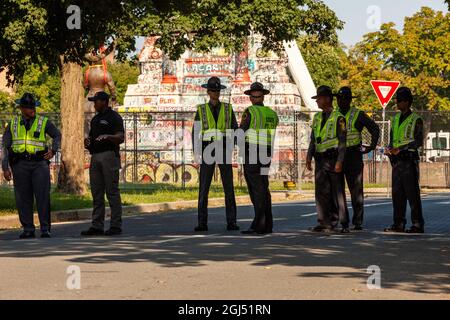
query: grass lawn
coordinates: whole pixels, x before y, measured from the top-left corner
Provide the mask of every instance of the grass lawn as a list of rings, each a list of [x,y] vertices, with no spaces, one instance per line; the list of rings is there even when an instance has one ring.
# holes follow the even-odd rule
[[[182,190],[179,185],[167,184],[149,184],[145,185],[139,184],[129,184],[121,186],[121,193],[123,205],[130,205],[146,203],[168,202],[188,200],[196,200],[198,197],[198,186],[187,186],[185,190]],[[51,203],[52,211],[66,210],[88,208],[92,208],[92,199],[90,193],[83,196],[75,196],[58,193],[53,191],[51,195]],[[16,214],[14,194],[12,187],[0,186],[0,216]],[[211,187],[209,198],[224,197],[222,186],[215,182]],[[247,188],[244,182],[244,186],[235,186],[235,192],[236,196],[247,195]],[[275,181],[270,184],[271,190],[284,190],[283,182]],[[314,190],[314,184],[310,183],[304,183],[300,186],[302,190]],[[366,184],[365,188],[383,187],[382,185],[370,184]]]
[[[169,202],[187,200],[194,200],[198,198],[198,187],[186,187],[186,190],[181,190],[180,187],[168,184],[152,185],[131,185],[121,188],[121,193],[123,205],[129,205],[147,203]],[[73,209],[92,208],[92,198],[90,194],[82,196],[75,196],[53,192],[51,194],[51,205],[52,211],[68,210]],[[9,215],[16,214],[14,193],[12,187],[0,187],[0,215]],[[219,197],[225,197],[221,186],[217,184],[211,186],[209,198]],[[237,186],[235,190],[236,195],[243,195],[247,194],[247,188]]]

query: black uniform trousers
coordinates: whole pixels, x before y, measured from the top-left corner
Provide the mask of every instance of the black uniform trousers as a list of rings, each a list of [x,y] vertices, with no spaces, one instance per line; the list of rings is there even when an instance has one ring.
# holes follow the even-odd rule
[[[200,180],[198,206],[198,221],[199,225],[207,225],[208,221],[208,195],[216,164],[208,164],[203,162],[200,166]],[[225,195],[226,219],[228,224],[232,224],[236,223],[237,216],[236,211],[237,213],[236,205],[233,181],[233,172],[231,164],[217,164],[219,168],[223,187]]]
[[[412,159],[400,160],[402,159],[398,159],[392,163],[393,168],[392,171],[392,194],[394,213],[394,225],[400,227],[405,227],[406,223],[406,213],[407,201],[409,202],[411,210],[411,215],[412,225],[420,228],[424,228],[424,220],[422,210],[419,182],[419,161]]]
[[[255,216],[250,228],[251,229],[263,233],[271,233],[273,228],[272,204],[271,200],[271,196],[269,188],[269,176],[263,173],[268,173],[268,166],[260,164],[244,164],[244,175],[248,188],[249,193],[255,212]]]
[[[345,179],[351,195],[351,199],[353,211],[352,223],[356,226],[356,225],[360,226],[363,224],[364,208],[363,178],[363,171],[364,167],[362,155],[359,148],[347,148],[346,151],[345,158],[343,166]]]
[[[48,161],[44,160],[38,161],[20,160],[12,165],[12,169],[16,204],[18,211],[20,221],[24,231],[31,232],[35,231],[33,212],[34,197],[36,200],[36,208],[37,208],[41,231],[51,231],[50,196],[50,173]]]
[[[315,158],[315,191],[316,205],[319,225],[329,228],[333,228],[338,221],[341,223],[342,227],[348,227],[349,221],[349,216],[345,196],[345,185],[343,172],[337,173],[333,171],[336,162],[336,158],[323,158],[319,156]]]

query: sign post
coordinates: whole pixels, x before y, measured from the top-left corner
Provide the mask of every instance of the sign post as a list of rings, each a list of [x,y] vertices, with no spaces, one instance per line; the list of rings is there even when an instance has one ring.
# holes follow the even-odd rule
[[[381,181],[384,156],[384,150],[385,146],[384,144],[386,109],[387,105],[390,101],[401,83],[398,81],[373,80],[370,81],[370,82],[381,105],[383,109],[382,114],[382,125],[381,140],[383,152],[380,163],[379,178],[380,183]]]

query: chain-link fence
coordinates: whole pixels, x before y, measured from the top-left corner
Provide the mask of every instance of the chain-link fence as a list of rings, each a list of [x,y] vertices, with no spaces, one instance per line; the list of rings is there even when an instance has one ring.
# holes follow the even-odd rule
[[[121,146],[121,163],[120,182],[130,188],[137,185],[141,188],[156,184],[169,184],[182,188],[198,186],[199,174],[199,166],[194,161],[192,146],[192,132],[194,117],[194,112],[152,112],[148,113],[121,113],[125,126],[125,141]],[[312,112],[297,112],[291,115],[282,115],[277,130],[275,147],[270,174],[273,189],[282,189],[294,183],[298,189],[311,188],[314,180],[313,172],[306,170],[305,163],[311,133]],[[425,125],[424,146],[421,152],[421,185],[428,187],[450,188],[450,112],[421,112]],[[389,118],[395,113],[387,111],[384,123],[381,112],[368,113],[378,124],[382,130],[377,149],[364,156],[364,179],[366,184],[383,187],[390,187],[391,167],[388,158],[383,155],[383,148],[389,144],[390,123]],[[239,163],[237,150],[234,151],[233,164],[235,184],[242,186],[244,183],[242,167]],[[60,157],[58,153],[51,163],[51,175],[53,184],[57,181]],[[46,114],[56,126],[60,127],[59,114]],[[0,125],[4,128],[12,115],[0,115]],[[370,145],[370,135],[363,130],[363,144]],[[213,180],[220,185],[220,173],[217,169]],[[89,165],[89,154],[85,154],[86,169]],[[88,181],[88,170],[85,170],[86,181]],[[239,123],[242,114],[236,114]]]
[[[424,123],[424,144],[420,151],[421,160],[420,167],[420,176],[421,186],[432,188],[450,188],[450,112],[442,112],[422,111],[418,113],[422,116]],[[395,113],[395,111],[386,111],[384,122],[382,111],[368,112],[368,115],[380,126],[380,138],[378,142],[377,149],[364,156],[364,182],[370,185],[382,187],[389,187],[391,184],[391,166],[388,157],[383,154],[385,147],[388,147],[390,136],[390,119]],[[298,136],[299,172],[299,185],[311,183],[315,180],[313,173],[306,170],[304,164],[308,147],[313,113],[311,112],[301,112],[297,117]],[[371,137],[367,129],[363,129],[362,135],[363,145],[370,145],[371,141]]]

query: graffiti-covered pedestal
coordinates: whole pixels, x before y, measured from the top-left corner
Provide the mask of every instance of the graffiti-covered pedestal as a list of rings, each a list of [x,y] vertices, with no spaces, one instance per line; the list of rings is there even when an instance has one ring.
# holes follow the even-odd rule
[[[227,88],[221,95],[221,100],[232,104],[238,117],[250,104],[250,99],[242,93],[249,88],[251,82],[257,81],[263,83],[272,93],[266,97],[265,104],[275,109],[280,116],[280,125],[277,130],[274,159],[272,167],[273,177],[280,179],[289,179],[296,170],[294,163],[295,142],[295,112],[300,111],[301,99],[298,89],[289,76],[287,56],[283,53],[279,55],[262,51],[260,38],[256,37],[250,38],[243,52],[236,54],[228,54],[222,48],[217,48],[206,54],[189,51],[185,52],[179,60],[171,61],[155,45],[157,38],[148,37],[140,54],[139,59],[141,73],[136,84],[128,86],[123,106],[119,107],[119,112],[123,112],[126,125],[126,143],[124,179],[128,181],[149,182],[196,182],[198,178],[196,167],[192,163],[191,131],[196,105],[207,102],[206,90],[201,87],[212,76],[217,76]]]

